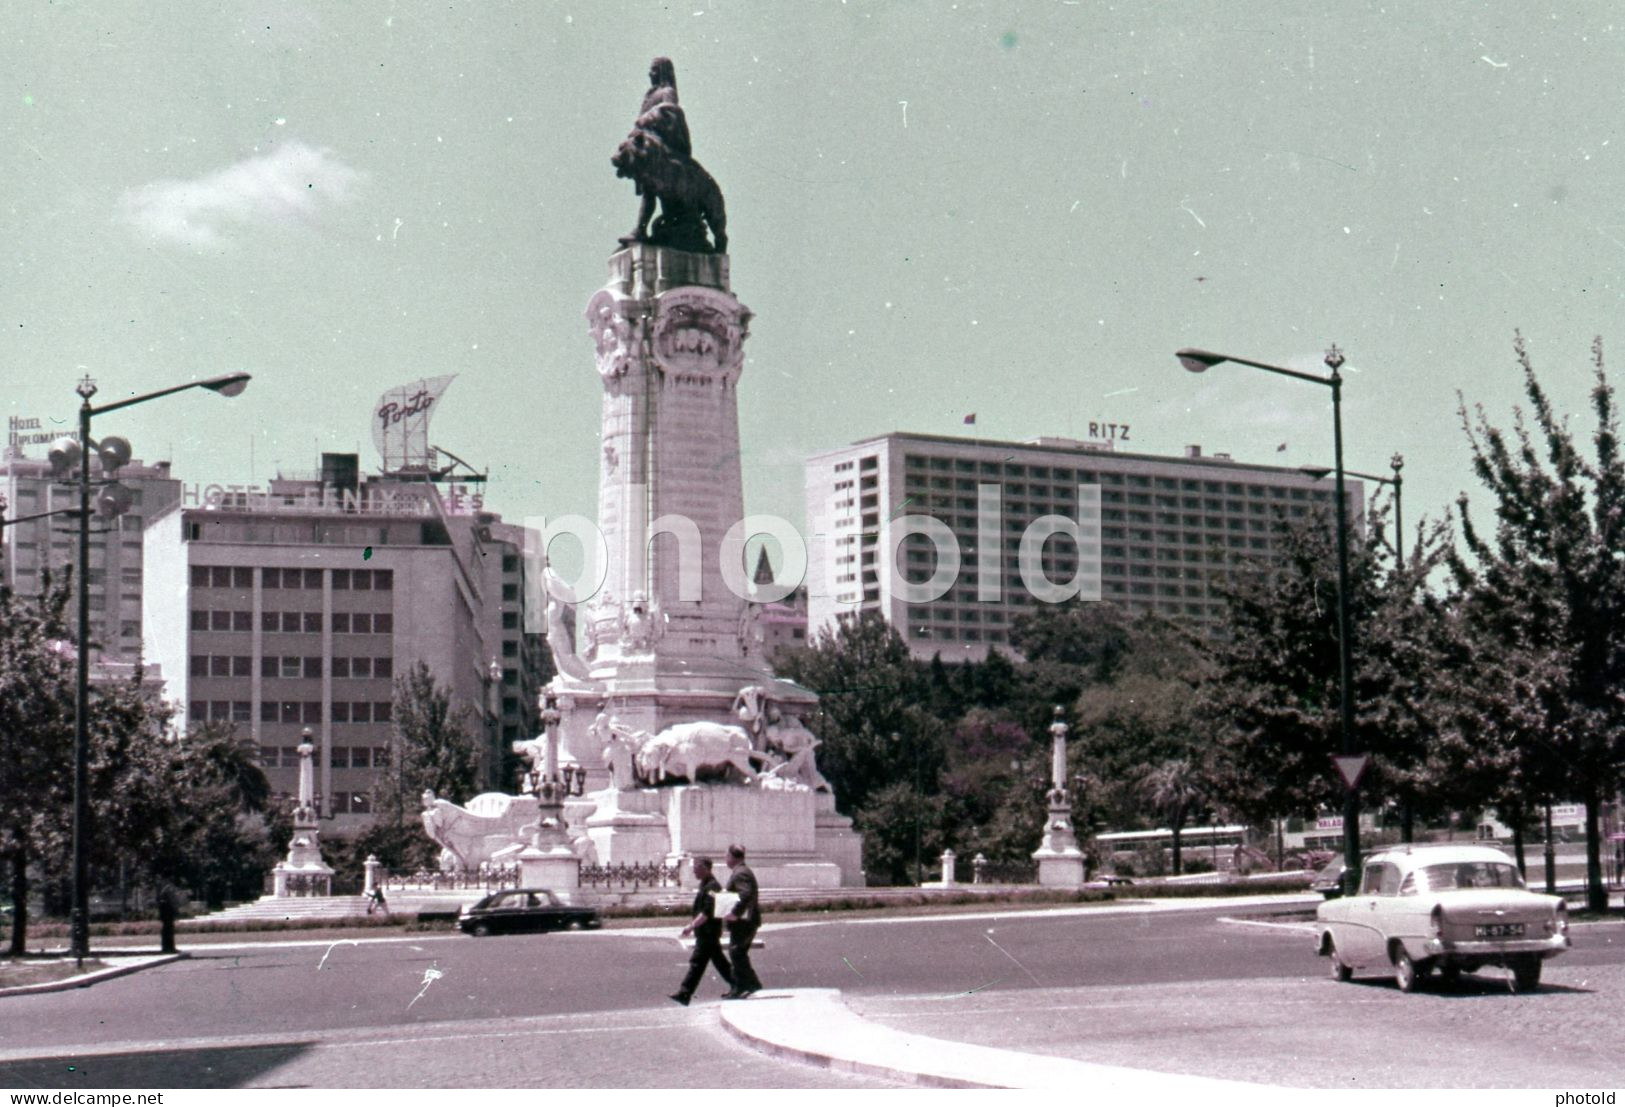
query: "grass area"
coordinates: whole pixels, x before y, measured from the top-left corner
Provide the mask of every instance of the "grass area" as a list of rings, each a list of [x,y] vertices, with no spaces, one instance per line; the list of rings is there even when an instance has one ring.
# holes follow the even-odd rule
[[[0,988],[7,988],[53,982],[69,978],[84,972],[93,972],[107,967],[105,963],[97,960],[85,960],[82,969],[72,958],[58,957],[25,957],[20,958],[0,957]]]

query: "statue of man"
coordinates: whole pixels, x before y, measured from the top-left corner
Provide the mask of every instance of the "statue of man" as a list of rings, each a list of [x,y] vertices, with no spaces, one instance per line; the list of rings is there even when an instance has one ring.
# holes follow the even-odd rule
[[[643,98],[634,128],[652,134],[660,139],[673,154],[686,159],[692,157],[691,143],[685,115],[679,103],[673,62],[667,57],[655,57],[649,69],[650,88]]]

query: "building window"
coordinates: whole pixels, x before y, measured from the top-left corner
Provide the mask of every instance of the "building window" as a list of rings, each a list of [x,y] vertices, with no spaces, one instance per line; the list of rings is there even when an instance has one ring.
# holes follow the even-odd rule
[[[335,590],[350,590],[351,571],[337,569],[332,572],[332,588]]]
[[[350,619],[351,633],[362,634],[372,633],[372,616],[367,613],[352,613]]]
[[[390,722],[392,715],[392,706],[390,702],[385,701],[372,703],[372,714],[374,722]]]
[[[393,634],[393,621],[391,613],[380,613],[373,616],[373,632],[380,634]]]
[[[392,657],[380,657],[374,659],[373,670],[374,677],[380,679],[391,679],[393,675]]]
[[[350,706],[349,702],[334,701],[331,705],[331,718],[334,723],[350,723]]]
[[[369,721],[371,716],[371,705],[366,702],[351,702],[350,707],[350,721],[354,723],[365,723]]]
[[[349,633],[351,628],[350,616],[348,613],[336,612],[332,614],[332,630],[334,634]]]
[[[209,612],[193,610],[190,614],[190,629],[193,631],[205,631],[209,630]]]
[[[303,632],[307,634],[320,634],[322,630],[322,614],[318,612],[305,612],[303,616]]]
[[[347,679],[350,675],[350,659],[346,657],[334,657],[331,662],[331,670],[332,676],[336,679]]]
[[[353,590],[361,591],[364,590],[371,590],[372,586],[372,576],[369,570],[357,570],[352,573],[352,584]]]
[[[375,570],[373,574],[373,586],[375,590],[384,591],[392,591],[393,585],[393,570]]]

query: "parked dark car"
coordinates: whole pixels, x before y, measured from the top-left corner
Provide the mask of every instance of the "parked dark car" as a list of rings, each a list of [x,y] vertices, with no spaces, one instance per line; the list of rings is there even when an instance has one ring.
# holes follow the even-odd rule
[[[552,891],[545,889],[511,889],[493,893],[460,912],[458,926],[466,933],[479,937],[500,933],[529,932],[574,928],[597,929],[603,924],[598,908],[564,903]]]
[[[1311,890],[1319,893],[1327,900],[1339,898],[1343,893],[1343,877],[1346,866],[1344,858],[1338,855],[1317,870],[1310,886]]]

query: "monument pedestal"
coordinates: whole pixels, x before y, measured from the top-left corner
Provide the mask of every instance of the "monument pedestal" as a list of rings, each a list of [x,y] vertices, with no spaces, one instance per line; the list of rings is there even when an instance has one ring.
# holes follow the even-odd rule
[[[573,892],[580,887],[580,862],[567,845],[556,845],[549,848],[528,847],[518,857],[522,887],[530,888],[545,888],[561,893]]]
[[[1044,836],[1039,848],[1032,856],[1038,864],[1038,881],[1040,885],[1059,887],[1079,887],[1085,882],[1086,860],[1077,843],[1070,821],[1070,803],[1063,791],[1057,789],[1051,793]]]

